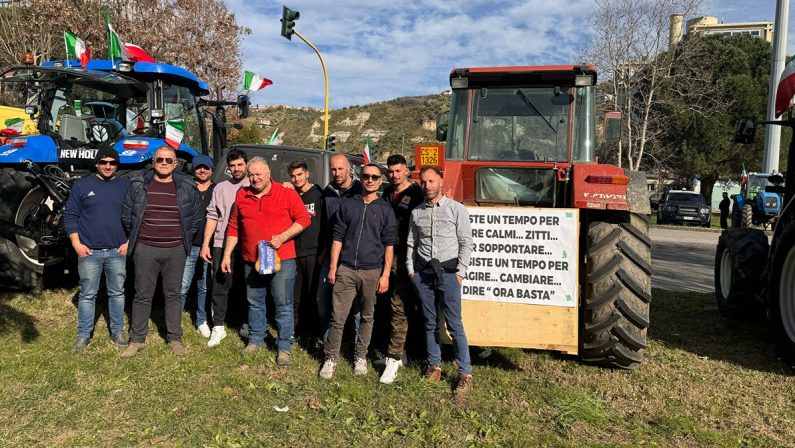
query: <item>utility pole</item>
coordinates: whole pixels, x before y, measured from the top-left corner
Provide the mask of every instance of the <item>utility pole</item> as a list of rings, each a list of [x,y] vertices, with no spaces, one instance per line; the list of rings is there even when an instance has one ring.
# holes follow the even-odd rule
[[[787,36],[788,32],[789,0],[777,0],[774,28],[774,40],[772,50],[772,56],[766,120],[771,121],[775,120],[775,99],[777,87],[785,64]],[[778,172],[781,134],[781,126],[765,126],[765,133],[763,159],[763,172],[767,173]]]

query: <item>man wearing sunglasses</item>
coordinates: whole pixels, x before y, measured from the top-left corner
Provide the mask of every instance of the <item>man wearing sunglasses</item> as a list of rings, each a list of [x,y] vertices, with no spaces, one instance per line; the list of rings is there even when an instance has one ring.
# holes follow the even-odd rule
[[[121,224],[122,204],[130,182],[127,178],[116,176],[120,155],[110,146],[103,146],[97,151],[96,160],[97,173],[78,180],[73,186],[67,201],[64,217],[65,230],[78,257],[78,272],[80,280],[80,291],[78,301],[78,334],[74,350],[81,353],[88,347],[94,327],[96,299],[102,274],[105,274],[108,299],[108,310],[111,341],[115,346],[127,346],[127,341],[124,335],[124,285],[126,274],[127,237]]]
[[[389,204],[377,195],[382,181],[380,168],[374,164],[363,166],[361,195],[343,200],[337,213],[333,233],[328,281],[333,286],[332,301],[332,315],[325,347],[325,362],[318,375],[324,379],[332,379],[340,354],[340,349],[344,326],[354,302],[360,298],[360,325],[354,353],[354,375],[365,375],[367,371],[366,357],[372,333],[376,294],[387,292],[395,242],[395,216]]]
[[[187,256],[190,252],[192,240],[204,217],[201,198],[192,177],[175,171],[177,164],[175,149],[163,145],[155,152],[152,169],[145,170],[133,177],[123,205],[122,222],[129,237],[129,253],[133,256],[135,267],[135,296],[133,301],[129,345],[122,354],[123,358],[133,356],[144,346],[152,304],[158,277],[162,275],[162,288],[165,301],[166,340],[174,355],[181,356],[186,353],[182,344],[181,311],[181,282]]]

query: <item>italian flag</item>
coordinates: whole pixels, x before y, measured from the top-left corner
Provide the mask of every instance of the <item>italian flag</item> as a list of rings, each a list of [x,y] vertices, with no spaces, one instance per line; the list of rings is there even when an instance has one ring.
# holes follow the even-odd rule
[[[795,58],[792,58],[786,65],[780,77],[780,80],[778,84],[775,100],[776,117],[781,115],[792,107],[792,103],[793,95],[795,95]]]
[[[130,57],[125,46],[113,28],[110,22],[110,17],[108,12],[106,12],[106,18],[108,46],[108,57],[112,60],[129,61]]]
[[[174,149],[178,149],[184,136],[184,119],[174,119],[172,120],[168,120],[166,124],[166,129],[165,142]]]
[[[64,31],[64,36],[67,59],[78,59],[81,66],[85,67],[90,60],[90,52],[85,43],[85,42],[74,34],[68,31]]]
[[[245,71],[244,78],[244,90],[249,91],[257,91],[269,85],[273,84],[272,81],[266,78],[261,78],[253,72],[249,71]]]
[[[9,118],[4,121],[6,128],[11,130],[19,134],[23,132],[24,124],[25,119],[21,118]]]
[[[368,137],[363,150],[363,156],[365,165],[368,164],[372,163],[372,160],[370,154],[370,142]]]

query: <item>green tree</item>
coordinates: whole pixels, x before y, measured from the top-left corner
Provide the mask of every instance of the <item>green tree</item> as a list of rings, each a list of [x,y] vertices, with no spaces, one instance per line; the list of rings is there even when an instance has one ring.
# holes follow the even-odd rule
[[[265,143],[265,137],[257,124],[253,122],[243,123],[243,128],[237,132],[233,133],[230,132],[229,139],[229,145],[236,144],[261,144]]]

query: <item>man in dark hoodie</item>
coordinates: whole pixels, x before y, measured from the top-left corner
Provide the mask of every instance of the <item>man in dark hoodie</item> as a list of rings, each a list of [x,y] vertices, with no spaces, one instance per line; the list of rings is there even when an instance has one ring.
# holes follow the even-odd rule
[[[133,300],[129,347],[122,353],[122,357],[132,357],[143,347],[148,330],[148,324],[158,276],[162,274],[162,286],[165,302],[166,340],[174,355],[181,356],[186,353],[182,344],[181,311],[181,282],[187,256],[190,251],[194,234],[199,228],[204,217],[201,197],[192,178],[182,173],[174,171],[177,165],[176,151],[168,145],[157,149],[153,158],[153,169],[144,171],[131,178],[131,185],[127,192],[122,211],[122,223],[129,239],[128,253],[133,256],[135,267],[135,296]]]
[[[320,337],[318,320],[316,303],[314,299],[317,293],[318,269],[318,245],[321,231],[322,201],[322,191],[317,185],[310,183],[310,174],[306,161],[295,161],[289,165],[287,169],[291,184],[299,194],[310,216],[311,224],[295,239],[296,259],[297,266],[294,290],[294,332],[297,337]]]
[[[354,375],[365,375],[367,371],[366,356],[372,332],[376,294],[387,292],[395,242],[395,216],[389,204],[377,195],[382,180],[380,168],[374,164],[367,164],[362,171],[363,189],[361,196],[346,199],[341,203],[334,225],[328,280],[333,286],[332,317],[325,345],[326,360],[319,374],[322,379],[331,379],[338,361],[344,325],[355,300],[361,296],[361,322],[356,343],[354,358]]]
[[[322,335],[324,339],[328,331],[331,311],[332,290],[333,286],[329,283],[328,278],[332,241],[331,234],[337,213],[343,199],[353,197],[362,193],[362,186],[359,181],[353,179],[351,166],[345,154],[334,154],[328,162],[332,180],[323,191],[322,196],[323,207],[321,218],[321,232],[319,244],[319,257],[322,261],[318,284],[316,300]]]

